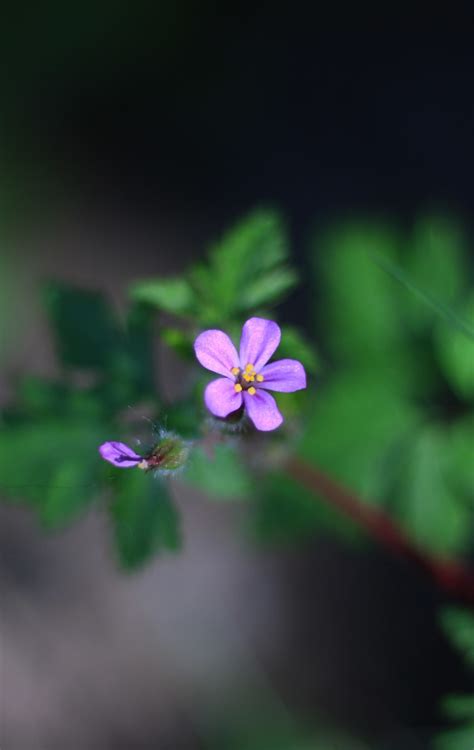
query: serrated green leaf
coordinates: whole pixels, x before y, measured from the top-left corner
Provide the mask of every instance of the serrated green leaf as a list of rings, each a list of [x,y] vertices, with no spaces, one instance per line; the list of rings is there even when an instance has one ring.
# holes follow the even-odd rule
[[[413,240],[408,252],[405,267],[408,275],[419,288],[428,291],[433,299],[440,299],[446,304],[454,303],[465,287],[466,279],[466,242],[462,227],[454,220],[438,216],[427,216],[419,218],[415,226]],[[414,330],[419,331],[433,322],[432,308],[416,295],[406,295],[406,311]]]
[[[286,291],[295,283],[294,272],[284,265],[288,255],[288,243],[283,223],[276,212],[260,210],[251,214],[226,233],[222,240],[212,247],[209,256],[208,264],[201,264],[193,269],[188,277],[199,299],[199,320],[202,325],[224,324],[244,311],[250,311],[256,304],[261,305],[269,304]]]
[[[112,312],[103,295],[98,292],[80,289],[64,284],[48,284],[45,294],[45,299],[59,357],[62,364],[67,366],[97,369],[106,367],[111,357],[121,343],[122,335]]]
[[[249,280],[241,290],[238,300],[238,310],[247,311],[261,307],[263,305],[271,305],[278,301],[298,283],[298,274],[292,269],[284,267],[272,270],[265,273],[253,281]]]
[[[164,551],[177,551],[181,545],[178,514],[170,498],[165,484],[159,479],[135,469],[125,470],[117,469],[116,481],[114,483],[114,498],[111,502],[110,511],[113,523],[115,544],[120,563],[125,569],[132,570],[141,567],[156,553]]]
[[[189,316],[193,313],[195,306],[195,296],[192,288],[188,281],[182,277],[171,277],[169,278],[162,278],[140,281],[133,284],[130,289],[130,296],[136,301],[149,304],[162,311],[177,315]]]
[[[388,276],[373,260],[374,254],[392,260],[396,259],[399,240],[397,234],[389,228],[360,222],[346,225],[330,232],[315,242],[317,268],[322,280],[321,292],[317,300],[317,321],[327,332],[327,342],[330,349],[337,357],[355,359],[361,361],[366,357],[383,359],[386,352],[398,346],[405,336],[396,289]]]
[[[473,332],[473,339],[466,336],[464,330],[454,330],[442,325],[438,325],[436,333],[436,347],[439,361],[444,373],[454,390],[461,398],[474,399],[474,296],[462,309],[461,315]]]
[[[197,447],[192,450],[184,477],[187,482],[205,491],[214,497],[222,499],[246,498],[251,490],[251,483],[249,475],[238,453],[237,446],[220,444],[215,447],[210,455],[203,448]]]
[[[277,352],[278,359],[285,358],[297,359],[302,363],[308,373],[314,374],[319,368],[319,363],[315,348],[300,332],[298,329],[292,326],[282,326],[282,333],[281,342]]]
[[[464,550],[472,532],[472,521],[470,509],[463,503],[448,482],[446,443],[445,433],[439,428],[425,427],[416,437],[411,446],[407,460],[402,470],[398,494],[397,508],[401,521],[420,544],[441,553],[458,553]]]

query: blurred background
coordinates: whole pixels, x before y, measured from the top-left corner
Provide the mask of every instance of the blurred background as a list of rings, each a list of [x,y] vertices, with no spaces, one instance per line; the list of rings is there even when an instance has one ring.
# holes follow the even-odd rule
[[[393,557],[376,544],[356,539],[345,518],[322,516],[296,487],[267,486],[265,499],[221,502],[201,488],[177,481],[171,495],[181,515],[183,548],[154,558],[135,571],[123,572],[112,548],[109,517],[103,503],[91,504],[70,524],[48,530],[22,499],[21,485],[39,450],[8,416],[12,408],[40,434],[55,412],[49,405],[39,416],[33,390],[17,390],[18,384],[59,381],[80,392],[89,385],[90,372],[69,372],[60,359],[44,291],[50,281],[103,292],[120,320],[126,315],[130,287],[139,280],[184,273],[234,224],[262,205],[282,216],[301,284],[278,308],[279,321],[300,328],[316,357],[307,405],[315,411],[299,452],[366,497],[380,500],[433,553],[472,560],[474,347],[453,316],[472,324],[474,119],[471,91],[474,54],[471,37],[460,33],[320,32],[318,20],[271,4],[219,13],[209,4],[169,3],[152,9],[88,5],[39,7],[7,20],[2,31],[0,152],[0,404],[4,411],[0,448],[0,575],[1,587],[0,734],[2,750],[103,750],[123,748],[230,748],[234,750],[412,750],[432,747],[473,750],[474,711],[455,707],[454,718],[468,727],[451,730],[453,715],[443,709],[444,696],[472,691],[473,675],[441,620],[458,616],[472,654],[470,614],[443,608],[454,603],[410,563]],[[181,399],[189,383],[189,368],[157,335],[153,348],[161,399]],[[367,258],[366,250],[401,264],[405,284]],[[450,307],[447,316],[410,291],[408,282]],[[88,480],[73,474],[68,486],[90,495]],[[440,467],[448,445],[455,445],[446,481]],[[44,485],[36,477],[33,504],[42,503]],[[56,456],[68,443],[44,436]],[[147,415],[138,396],[125,404]],[[94,433],[86,449],[95,456],[98,442]],[[386,419],[371,430],[374,412]]]

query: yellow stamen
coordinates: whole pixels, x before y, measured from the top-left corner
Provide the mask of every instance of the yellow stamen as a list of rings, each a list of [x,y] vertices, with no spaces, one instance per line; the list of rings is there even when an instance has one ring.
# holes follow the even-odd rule
[[[251,373],[253,370],[254,372],[254,366],[251,364],[247,364],[245,368],[246,372]]]
[[[244,373],[242,377],[247,382],[251,382],[254,378],[253,376],[247,373]]]
[[[234,367],[231,369],[231,373],[235,376],[237,376],[240,372],[240,368],[236,367]]]
[[[259,373],[256,377],[256,380],[259,382],[263,382],[264,380],[264,376],[260,374]]]
[[[242,391],[242,385],[241,385],[237,383],[237,384],[234,385],[234,391],[238,393]]]
[[[247,392],[249,392],[247,393],[253,396],[256,392],[256,388],[252,386],[252,387],[249,388]]]

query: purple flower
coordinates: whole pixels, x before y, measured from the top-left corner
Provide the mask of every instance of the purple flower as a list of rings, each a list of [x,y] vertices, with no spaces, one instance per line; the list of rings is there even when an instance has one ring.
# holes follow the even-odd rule
[[[137,455],[130,447],[120,442],[111,441],[103,444],[99,447],[99,451],[102,457],[103,458],[115,466],[122,468],[128,468],[136,466],[143,460],[141,456]]]
[[[206,369],[224,376],[210,382],[206,388],[204,397],[207,408],[217,417],[224,418],[244,405],[250,418],[257,429],[263,431],[270,431],[280,426],[283,420],[274,399],[267,391],[291,392],[306,388],[306,375],[302,364],[298,360],[284,359],[267,364],[280,343],[281,333],[279,326],[273,321],[255,317],[248,320],[243,326],[239,354],[227,334],[220,330],[208,330],[202,333],[196,338],[194,346],[197,359]]]

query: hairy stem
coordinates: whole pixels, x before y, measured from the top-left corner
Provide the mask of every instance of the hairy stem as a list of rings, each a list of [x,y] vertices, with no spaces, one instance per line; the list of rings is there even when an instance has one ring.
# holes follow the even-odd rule
[[[474,604],[474,573],[458,562],[433,555],[422,549],[409,539],[404,531],[384,512],[367,504],[356,495],[318,469],[297,458],[293,457],[286,462],[285,467],[290,476],[301,485],[318,495],[322,500],[348,517],[380,544],[398,556],[413,561],[430,576],[441,590],[467,604]]]

